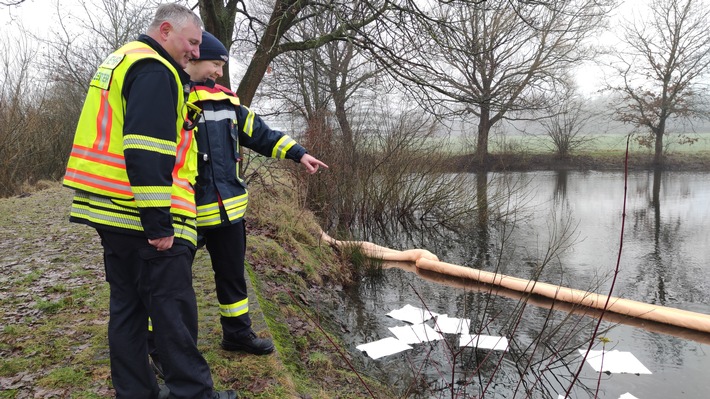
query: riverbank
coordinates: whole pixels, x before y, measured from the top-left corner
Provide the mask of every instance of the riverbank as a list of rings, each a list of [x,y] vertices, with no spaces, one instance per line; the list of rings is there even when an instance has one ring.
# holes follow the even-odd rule
[[[252,188],[248,220],[248,271],[250,278],[250,312],[256,332],[262,336],[275,338],[276,353],[266,356],[254,356],[223,351],[219,347],[221,332],[212,271],[206,249],[198,250],[193,268],[193,283],[198,300],[200,333],[199,346],[211,368],[217,389],[236,389],[241,397],[259,399],[308,398],[369,398],[368,388],[378,397],[391,397],[387,388],[367,379],[367,388],[350,369],[350,364],[357,368],[358,359],[351,359],[333,332],[346,328],[331,316],[331,309],[338,306],[337,293],[350,277],[349,269],[327,245],[319,241],[319,228],[311,213],[292,205],[297,202],[288,186],[281,182],[266,189]],[[111,384],[106,329],[108,318],[109,289],[104,277],[101,248],[95,231],[85,226],[68,223],[68,210],[73,193],[56,182],[40,182],[33,191],[15,197],[0,199],[0,229],[3,233],[0,252],[0,399],[53,398],[93,399],[115,397]]]
[[[653,156],[647,153],[630,153],[627,158],[626,154],[620,152],[594,153],[584,153],[561,158],[549,153],[526,153],[512,153],[492,154],[487,164],[488,171],[528,171],[543,170],[612,171],[622,171],[628,166],[628,170],[651,170],[655,168]],[[710,171],[710,153],[702,152],[672,153],[666,155],[664,163],[659,169],[677,171]],[[475,172],[482,169],[479,165],[472,161],[473,154],[452,157],[450,163],[453,171]]]

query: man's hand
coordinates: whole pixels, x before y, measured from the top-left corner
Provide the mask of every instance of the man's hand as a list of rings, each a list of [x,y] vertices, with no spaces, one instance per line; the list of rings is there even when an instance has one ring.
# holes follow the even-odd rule
[[[314,157],[308,154],[304,154],[299,162],[304,165],[306,169],[307,173],[312,174],[316,173],[320,167],[327,169],[328,167],[326,164]]]
[[[169,249],[173,246],[174,236],[168,236],[170,237],[165,237],[154,239],[148,239],[149,244],[153,246],[159,251],[163,251]]]

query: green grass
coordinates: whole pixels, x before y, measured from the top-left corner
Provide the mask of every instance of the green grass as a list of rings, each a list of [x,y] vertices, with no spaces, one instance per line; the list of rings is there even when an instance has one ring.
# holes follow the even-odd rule
[[[37,306],[36,304],[37,309],[50,314],[56,313],[61,310],[70,305],[72,301],[67,298],[63,298],[57,301],[45,300],[41,299],[37,300]]]
[[[84,371],[74,367],[59,367],[49,372],[49,374],[38,381],[38,385],[49,387],[63,387],[65,388],[77,385],[84,385],[90,380],[90,376]]]

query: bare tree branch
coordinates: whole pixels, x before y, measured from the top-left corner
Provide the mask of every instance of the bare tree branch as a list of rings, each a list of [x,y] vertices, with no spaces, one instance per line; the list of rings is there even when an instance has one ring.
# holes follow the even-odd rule
[[[3,0],[1,1],[0,2],[0,6],[9,7],[16,6],[24,2],[26,0]]]
[[[478,120],[476,158],[484,163],[488,153],[488,134],[495,124],[516,112],[544,109],[550,95],[567,84],[567,70],[593,55],[583,40],[600,27],[611,3],[591,0],[575,0],[540,2],[512,2],[508,0],[468,1],[461,0],[423,9],[412,3],[398,15],[399,21],[382,24],[378,43],[368,43],[374,49],[373,58],[385,65],[393,77],[408,85],[410,95],[424,106],[441,114],[460,115],[474,115]]]
[[[623,82],[619,85],[609,85],[610,89],[622,95],[622,102],[615,107],[616,116],[618,120],[646,130],[649,134],[638,137],[641,143],[654,147],[654,160],[657,165],[663,164],[664,139],[669,121],[673,118],[685,120],[695,117],[707,118],[709,114],[702,97],[707,87],[700,79],[707,74],[710,66],[710,38],[707,34],[710,24],[710,10],[703,0],[654,0],[649,7],[650,18],[627,20],[623,27],[624,42],[629,46],[629,51],[618,53],[616,69]]]

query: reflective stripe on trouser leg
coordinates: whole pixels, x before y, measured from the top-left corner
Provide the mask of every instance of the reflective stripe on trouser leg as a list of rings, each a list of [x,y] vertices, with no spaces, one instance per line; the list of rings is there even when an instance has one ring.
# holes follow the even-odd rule
[[[251,330],[251,322],[248,311],[248,298],[244,265],[246,239],[244,222],[241,220],[234,224],[203,230],[206,246],[209,253],[214,273],[217,297],[220,304],[221,323],[224,337],[228,339],[234,339],[248,334]],[[225,314],[225,310],[230,311]]]
[[[232,304],[219,304],[220,312],[221,317],[237,317],[248,313],[248,299],[243,300]]]

